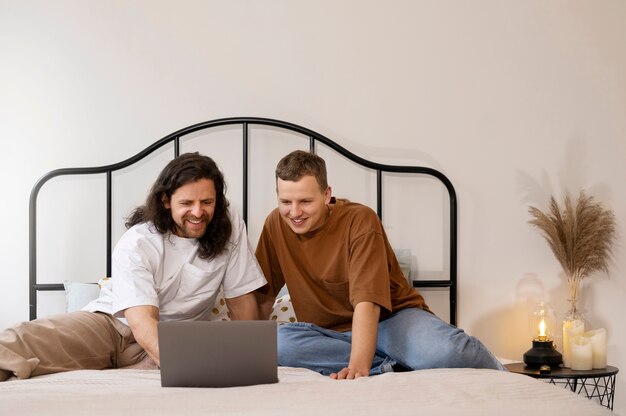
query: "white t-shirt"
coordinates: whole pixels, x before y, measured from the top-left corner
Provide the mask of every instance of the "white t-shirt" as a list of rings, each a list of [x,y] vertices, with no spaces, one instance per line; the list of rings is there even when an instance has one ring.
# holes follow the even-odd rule
[[[249,244],[244,223],[236,211],[228,209],[232,225],[231,236],[224,252],[210,260],[202,259],[197,254],[199,244],[197,239],[182,238],[170,233],[164,235],[158,232],[151,222],[138,224],[130,228],[118,242],[113,252],[111,285],[102,289],[100,297],[85,306],[83,310],[94,312],[98,311],[112,314],[127,324],[122,312],[129,307],[151,305],[159,308],[160,320],[208,320],[222,284],[225,298],[232,298],[246,294],[266,284],[266,281]]]

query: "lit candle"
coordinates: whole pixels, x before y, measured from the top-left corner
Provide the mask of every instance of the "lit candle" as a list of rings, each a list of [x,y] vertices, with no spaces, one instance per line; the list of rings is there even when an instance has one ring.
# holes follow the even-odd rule
[[[590,338],[585,336],[577,336],[573,338],[570,338],[571,358],[571,370],[591,370],[593,367],[593,352]]]
[[[539,324],[539,334],[537,339],[540,341],[547,341],[548,337],[546,335],[546,327],[545,320],[542,318]]]
[[[584,322],[581,320],[574,320],[570,321],[563,321],[563,367],[571,367],[571,359],[570,344],[570,340],[577,336],[583,335],[584,331]]]
[[[596,369],[606,368],[607,364],[606,332],[605,328],[601,328],[596,330],[592,330],[585,333],[584,336],[590,339],[591,344],[592,348],[593,360],[593,368]]]

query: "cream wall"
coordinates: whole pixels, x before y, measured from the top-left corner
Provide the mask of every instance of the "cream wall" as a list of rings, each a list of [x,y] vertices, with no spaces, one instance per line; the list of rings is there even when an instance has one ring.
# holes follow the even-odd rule
[[[621,1],[390,1],[246,1],[132,1],[0,1],[0,116],[2,211],[6,236],[0,241],[0,328],[28,318],[27,288],[28,200],[31,187],[44,172],[61,167],[109,164],[124,159],[172,131],[197,122],[225,116],[250,115],[283,119],[317,130],[363,157],[394,164],[424,163],[443,171],[454,182],[459,198],[459,325],[480,338],[499,356],[517,358],[531,345],[526,336],[528,302],[540,294],[562,315],[565,311],[567,294],[561,270],[538,233],[527,225],[529,203],[544,206],[549,194],[585,188],[617,214],[619,238],[609,279],[593,275],[584,289],[583,304],[590,326],[608,328],[609,362],[626,371],[626,340],[619,317],[626,313],[625,298],[626,125],[626,3]],[[626,409],[626,378],[619,376],[615,410]]]

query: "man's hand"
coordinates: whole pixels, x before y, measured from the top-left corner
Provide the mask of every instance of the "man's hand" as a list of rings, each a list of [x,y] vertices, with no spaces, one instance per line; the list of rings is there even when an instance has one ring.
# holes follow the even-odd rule
[[[346,379],[355,379],[361,377],[368,377],[370,371],[376,347],[378,324],[380,313],[380,306],[371,302],[361,302],[356,305],[353,317],[352,334],[352,343],[350,359],[348,367],[344,368],[337,373],[330,374],[330,378],[341,380]]]
[[[362,377],[366,377],[369,376],[369,368],[362,369],[358,370],[349,368],[345,368],[338,372],[339,373],[334,373],[330,374],[330,378],[340,380],[346,379],[350,380]]]
[[[156,306],[147,305],[131,307],[123,311],[124,315],[128,322],[134,337],[137,342],[146,352],[155,363],[160,367],[160,362],[157,327],[159,319],[159,310]]]

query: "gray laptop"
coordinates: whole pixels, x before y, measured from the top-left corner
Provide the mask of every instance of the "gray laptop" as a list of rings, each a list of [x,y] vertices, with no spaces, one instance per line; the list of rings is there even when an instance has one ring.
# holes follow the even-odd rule
[[[159,348],[161,371],[161,386],[166,387],[227,387],[274,383],[278,382],[277,371],[277,358],[276,321],[169,321],[158,323]]]

